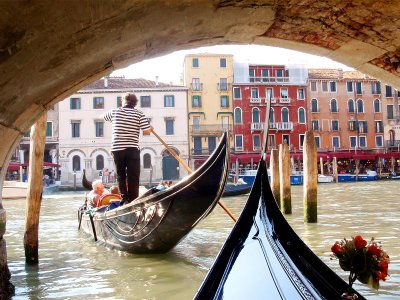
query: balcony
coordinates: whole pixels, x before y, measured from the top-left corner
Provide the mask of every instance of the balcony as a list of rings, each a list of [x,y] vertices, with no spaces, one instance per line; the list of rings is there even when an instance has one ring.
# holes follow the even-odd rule
[[[267,82],[274,83],[278,82],[282,83],[284,82],[288,83],[289,81],[289,77],[268,77],[254,76],[250,76],[250,82]]]
[[[251,131],[262,131],[264,128],[264,123],[251,123]]]
[[[194,136],[199,136],[197,135],[204,136],[202,135],[213,136],[218,136],[222,135],[223,132],[228,131],[231,135],[232,131],[232,125],[228,124],[224,125],[220,124],[213,124],[211,125],[190,125],[190,134]]]
[[[210,155],[213,151],[214,149],[210,150],[212,149],[205,148],[199,149],[191,148],[191,152],[190,150],[191,155],[195,155],[206,156]]]
[[[386,140],[385,143],[386,147],[399,147],[400,145],[400,140]]]
[[[279,100],[281,104],[290,104],[291,100],[290,98],[280,98]]]
[[[293,130],[293,122],[271,122],[270,125],[270,129],[274,129],[279,131],[292,130]]]
[[[217,90],[220,91],[227,91],[230,89],[230,85],[232,84],[226,83],[217,83]]]
[[[203,89],[203,83],[191,83],[190,86],[191,91],[202,91]]]
[[[262,99],[260,98],[250,98],[250,103],[261,103],[262,101]]]

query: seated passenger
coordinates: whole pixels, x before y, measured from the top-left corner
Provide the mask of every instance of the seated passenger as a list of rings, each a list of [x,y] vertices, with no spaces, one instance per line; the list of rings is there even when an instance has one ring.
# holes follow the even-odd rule
[[[160,181],[158,185],[157,184],[156,189],[158,189],[160,191],[167,189],[166,188],[163,181]]]
[[[87,202],[86,200],[87,205],[87,209],[89,209],[97,206],[97,200],[103,195],[109,194],[109,193],[105,188],[101,180],[99,179],[92,182],[92,190],[88,193],[87,198]]]
[[[114,186],[114,185],[110,187],[110,192],[111,194],[120,195],[119,189],[118,186]]]

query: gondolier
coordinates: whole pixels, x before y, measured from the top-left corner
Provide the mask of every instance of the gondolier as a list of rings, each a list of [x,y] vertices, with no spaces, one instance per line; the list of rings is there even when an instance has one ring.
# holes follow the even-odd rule
[[[104,114],[104,120],[112,123],[112,145],[111,150],[116,168],[118,185],[122,198],[121,205],[128,203],[138,197],[139,189],[140,167],[140,157],[139,138],[140,130],[147,134],[151,134],[152,128],[147,119],[143,113],[135,108],[138,100],[135,94],[129,93],[123,99],[122,107],[111,110]]]

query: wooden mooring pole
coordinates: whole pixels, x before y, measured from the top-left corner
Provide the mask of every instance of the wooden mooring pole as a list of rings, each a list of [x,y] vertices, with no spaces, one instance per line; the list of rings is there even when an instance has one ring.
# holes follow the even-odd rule
[[[304,214],[304,221],[308,223],[317,223],[317,178],[318,174],[317,165],[317,149],[314,137],[312,131],[308,131],[305,135],[303,147],[303,155],[304,175],[303,192]]]
[[[270,161],[270,183],[272,192],[275,199],[279,207],[281,208],[280,191],[280,185],[279,164],[279,154],[277,149],[273,149],[271,150]]]
[[[29,166],[28,186],[26,211],[24,240],[25,258],[27,264],[38,264],[39,259],[38,256],[38,245],[39,221],[43,187],[43,173],[44,151],[46,139],[46,129],[47,113],[44,113],[31,128],[29,161],[30,167]]]
[[[280,193],[281,203],[280,207],[282,212],[285,214],[292,214],[291,200],[291,196],[290,173],[290,157],[288,144],[284,143],[279,145],[279,163],[280,185]]]
[[[333,159],[333,172],[334,178],[336,183],[338,183],[338,174],[337,159],[335,156]]]

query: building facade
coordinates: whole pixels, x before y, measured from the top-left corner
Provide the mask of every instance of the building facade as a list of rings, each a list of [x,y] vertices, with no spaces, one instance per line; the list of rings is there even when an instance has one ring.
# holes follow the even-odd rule
[[[59,112],[60,132],[59,149],[61,169],[61,184],[70,184],[81,181],[84,168],[89,181],[98,178],[100,173],[107,169],[111,173],[115,168],[111,152],[111,124],[103,120],[101,115],[110,110],[121,106],[122,98],[126,93],[131,92],[136,94],[138,98],[137,108],[142,111],[148,118],[155,131],[182,159],[187,160],[188,156],[186,106],[187,88],[143,79],[126,79],[122,77],[106,77],[96,81],[67,98],[59,104]],[[139,145],[141,149],[141,183],[157,182],[162,179],[169,180],[177,180],[187,175],[187,171],[181,168],[179,164],[154,135],[145,135],[141,132]]]
[[[229,54],[191,54],[185,56],[184,65],[184,82],[188,89],[188,96],[187,113],[189,129],[189,152],[191,163],[194,169],[201,165],[215,148],[223,132],[228,130],[231,144],[233,140],[233,110],[232,93],[233,71],[233,56]]]

